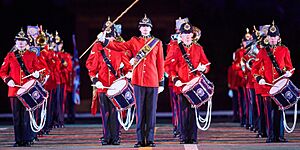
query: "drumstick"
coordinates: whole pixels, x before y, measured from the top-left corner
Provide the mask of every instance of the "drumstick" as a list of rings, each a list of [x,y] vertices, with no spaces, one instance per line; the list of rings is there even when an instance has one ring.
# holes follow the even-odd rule
[[[26,88],[20,85],[14,85],[15,87],[24,88]]]
[[[188,73],[191,73],[195,71],[197,71],[197,68],[193,70]],[[212,64],[211,63],[210,62],[204,65],[205,66]]]
[[[284,77],[284,75],[281,75],[281,76],[274,80],[273,83]],[[296,69],[294,68],[289,71],[291,72],[295,70]]]
[[[22,80],[27,78],[33,75],[33,73],[31,74],[26,76],[22,78]],[[40,70],[37,72],[41,72],[45,70],[45,68]]]
[[[271,86],[275,86],[274,85],[269,83],[265,83],[265,85]]]
[[[100,88],[105,88],[111,90],[117,90],[115,88],[105,87],[107,86],[103,86]],[[96,85],[92,85],[90,86],[96,87]]]

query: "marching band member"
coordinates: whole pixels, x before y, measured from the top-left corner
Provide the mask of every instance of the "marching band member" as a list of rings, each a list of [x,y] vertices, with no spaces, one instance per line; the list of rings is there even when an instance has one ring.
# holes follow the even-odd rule
[[[248,116],[247,109],[248,106],[246,102],[247,102],[246,82],[245,73],[244,75],[245,69],[245,64],[243,60],[243,57],[246,51],[246,49],[245,48],[248,43],[250,43],[251,35],[250,35],[246,33],[242,40],[242,43],[240,48],[235,51],[235,59],[233,65],[233,70],[237,72],[238,82],[238,99],[240,122],[241,127],[246,127],[246,129],[249,125],[247,121],[247,114]]]
[[[179,107],[179,102],[176,94],[173,89],[174,88],[174,84],[172,80],[170,79],[167,81],[170,83],[168,83],[170,95],[170,101],[172,112],[172,117],[173,131],[174,137],[175,137],[180,134],[180,126]],[[175,43],[176,46],[177,44],[180,40],[180,36],[179,38],[180,32],[180,26],[184,23],[189,21],[188,18],[181,19],[183,18],[179,17],[175,22],[176,24],[175,29],[176,33],[172,35],[171,34],[171,39],[168,45],[167,46],[167,54]],[[166,60],[165,62],[165,66],[166,66],[168,66],[167,64],[171,63],[171,60]],[[165,70],[167,74],[170,74],[169,69],[166,67],[165,68]]]
[[[279,44],[280,36],[279,29],[274,23],[269,27],[265,44],[263,48],[261,48],[257,56],[257,61],[253,65],[252,73],[257,82],[262,88],[262,94],[265,108],[267,125],[267,133],[268,139],[267,137],[266,143],[275,142],[286,142],[288,141],[284,138],[282,114],[278,107],[278,105],[273,101],[268,93],[271,87],[270,84],[272,84],[275,79],[282,75],[285,77],[289,77],[293,74],[292,69],[293,68],[290,56],[290,52],[288,48],[284,46]],[[259,68],[264,68],[261,72]]]
[[[59,36],[57,31],[54,39],[58,50],[57,54],[60,61],[60,70],[61,88],[60,97],[60,101],[58,105],[60,105],[59,114],[59,125],[60,127],[64,127],[64,117],[66,100],[67,92],[67,84],[69,80],[69,72],[73,71],[72,70],[72,62],[70,54],[64,52],[63,45],[63,41]]]
[[[171,59],[171,63],[168,63],[165,67],[169,69],[170,74],[170,78],[172,79],[176,86],[175,91],[177,95],[178,93],[178,98],[180,102],[180,111],[179,115],[181,116],[181,121],[180,144],[197,144],[197,128],[195,120],[195,112],[191,105],[181,92],[180,92],[183,86],[183,83],[187,82],[191,80],[195,77],[200,75],[200,72],[207,73],[209,70],[209,66],[207,65],[209,62],[204,52],[203,47],[195,43],[193,43],[193,39],[192,26],[190,23],[183,23],[180,28],[180,37],[182,42],[178,44],[174,45],[170,49],[166,58],[167,61]],[[186,51],[186,55],[190,58],[190,64],[186,63],[180,48],[179,44],[183,45],[184,50]],[[190,72],[191,66],[197,66],[197,70],[200,71],[195,74]]]
[[[237,80],[238,78],[237,73],[238,72],[234,71],[233,66],[235,64],[232,64],[228,69],[227,75],[228,81],[228,86],[229,90],[228,95],[231,99],[232,97],[232,102],[233,118],[233,122],[239,122],[239,117],[238,100],[238,91]]]
[[[39,62],[35,53],[28,50],[28,39],[22,29],[15,37],[15,49],[7,54],[1,67],[0,71],[0,75],[4,82],[9,86],[8,92],[8,96],[10,99],[13,113],[13,117],[15,141],[14,147],[24,146],[28,147],[33,138],[31,132],[32,132],[29,127],[29,115],[25,108],[21,102],[16,96],[17,92],[23,84],[24,84],[32,78],[39,79],[40,74],[37,70],[41,69]],[[21,79],[30,74],[32,74],[32,77]]]
[[[137,136],[137,142],[133,147],[139,147],[146,146],[155,147],[156,145],[154,142],[154,133],[156,121],[156,114],[158,93],[162,92],[164,88],[163,82],[164,80],[164,66],[163,51],[162,42],[158,39],[154,37],[150,34],[152,28],[152,24],[150,19],[146,15],[139,21],[138,28],[141,33],[141,37],[132,37],[129,41],[122,43],[112,42],[106,39],[103,32],[98,35],[98,40],[103,43],[104,46],[113,50],[126,51],[129,53],[129,56],[133,57],[130,62],[135,67],[134,71],[126,74],[127,77],[132,77],[132,83],[134,87],[134,92],[136,99],[136,116],[137,124],[136,128]]]
[[[120,125],[117,118],[117,109],[106,95],[107,89],[102,88],[111,86],[114,81],[120,77],[120,72],[119,68],[121,63],[125,64],[124,65],[123,71],[128,72],[131,68],[128,57],[122,52],[114,51],[108,48],[101,45],[98,41],[93,47],[91,53],[87,62],[86,61],[86,66],[89,70],[89,74],[94,85],[98,88],[98,92],[103,128],[103,137],[101,140],[102,145],[110,145],[108,144],[116,145],[120,145],[120,139],[119,135],[120,131]],[[105,30],[112,22],[108,19],[104,25],[102,29],[106,34],[106,38],[111,41],[122,43],[115,40],[116,36],[116,32],[114,26],[111,27]],[[98,74],[98,77],[95,76]]]

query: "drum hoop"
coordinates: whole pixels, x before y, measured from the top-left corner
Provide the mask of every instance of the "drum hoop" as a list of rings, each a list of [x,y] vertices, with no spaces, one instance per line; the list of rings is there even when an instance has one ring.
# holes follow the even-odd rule
[[[185,91],[187,92],[194,88],[196,85],[196,83],[199,83],[199,81],[202,77],[201,76],[196,76],[198,77],[195,77],[192,79],[190,81],[194,79],[194,78],[198,78],[199,77],[199,79],[197,80],[198,81],[194,83],[189,90]],[[185,86],[181,89],[182,94],[183,92],[184,94],[183,90]],[[187,85],[186,84],[186,86],[187,86]]]
[[[107,97],[112,98],[116,96],[116,95],[120,95],[125,89],[125,87],[128,87],[129,83],[126,79],[122,79],[118,81],[120,81],[125,80],[126,82],[126,86],[125,86],[118,92],[112,95],[108,95],[106,91],[106,93]]]
[[[20,94],[19,95],[24,95],[25,92],[26,94],[29,90],[30,89],[34,86],[32,85],[35,85],[37,80],[33,79],[31,80],[34,80],[33,84],[29,86],[26,90],[22,91],[24,92]],[[30,79],[28,82],[31,81]],[[26,81],[25,85],[27,83]],[[18,96],[18,95],[17,95],[17,96]]]
[[[274,100],[274,101],[279,107],[280,110],[283,110],[288,109],[293,106],[298,102],[298,97],[294,103],[290,103],[288,100],[289,105],[285,106],[285,107],[273,96],[270,97]]]
[[[130,108],[134,105],[136,104],[134,103],[131,104],[127,106],[128,107],[118,109],[117,107],[117,111],[119,112],[124,111],[124,110],[128,110]]]
[[[270,90],[269,89],[269,93],[268,91],[269,95],[275,95],[281,93],[284,88],[281,88],[281,89],[274,93],[275,94],[270,94]],[[282,78],[281,81],[282,79],[288,79],[288,83],[287,81],[284,86],[282,87],[284,87],[288,84],[290,80],[287,78]],[[279,79],[278,81],[276,81],[274,85],[278,82],[280,81]]]

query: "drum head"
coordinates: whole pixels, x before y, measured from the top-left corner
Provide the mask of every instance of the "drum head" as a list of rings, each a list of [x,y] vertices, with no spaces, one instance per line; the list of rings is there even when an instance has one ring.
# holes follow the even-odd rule
[[[34,84],[36,80],[33,79],[25,83],[22,87],[23,88],[21,88],[17,91],[17,95],[19,95],[26,91],[26,90]]]
[[[195,84],[196,83],[199,81],[200,77],[196,77],[194,78],[190,81],[187,83],[188,84],[184,86],[182,90],[182,92],[188,91],[188,90],[192,88]]]
[[[107,90],[107,94],[108,96],[112,96],[118,93],[119,92],[126,86],[127,82],[126,80],[120,80],[114,83],[109,87],[111,88]]]
[[[284,78],[276,82],[272,88],[270,89],[269,94],[273,95],[274,94],[281,90],[287,83],[288,81],[288,79]]]

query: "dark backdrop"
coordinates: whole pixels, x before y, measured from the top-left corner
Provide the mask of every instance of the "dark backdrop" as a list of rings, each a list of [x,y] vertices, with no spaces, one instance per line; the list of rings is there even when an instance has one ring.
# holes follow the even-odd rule
[[[123,36],[126,41],[133,35],[138,35],[137,24],[138,20],[146,13],[151,18],[154,25],[153,31],[153,35],[161,39],[165,45],[168,43],[169,37],[174,31],[175,21],[179,16],[189,18],[191,23],[202,30],[202,36],[199,42],[204,48],[208,58],[212,63],[210,72],[207,76],[216,85],[213,103],[213,110],[227,110],[231,109],[231,101],[227,95],[227,67],[231,64],[232,54],[239,46],[246,27],[252,28],[253,25],[260,25],[269,24],[274,20],[279,27],[284,44],[288,46],[291,52],[292,61],[296,70],[296,72],[292,79],[296,85],[299,85],[300,67],[298,62],[300,46],[299,42],[300,26],[300,1],[296,0],[188,0],[140,0],[133,8],[117,22],[123,25]],[[107,16],[111,16],[112,20],[118,16],[125,8],[131,4],[132,0],[48,0],[40,1],[28,0],[24,1],[20,0],[1,0],[0,7],[0,63],[2,63],[5,56],[14,44],[14,37],[21,27],[26,28],[27,25],[43,24],[43,28],[51,32],[58,30],[65,42],[65,50],[73,54],[72,38],[71,40],[72,32],[76,35],[79,54],[83,53],[86,48],[93,42]],[[84,66],[87,56],[85,56],[80,60],[81,70],[81,92],[80,90],[82,104],[76,108],[80,112],[88,112],[90,107],[91,95],[91,89],[87,71]],[[1,80],[0,85],[1,90],[0,101],[0,113],[11,113],[7,96],[7,86]],[[170,111],[168,93],[167,89],[159,96],[158,107],[158,111],[163,112]]]

